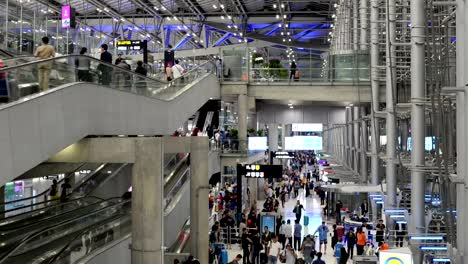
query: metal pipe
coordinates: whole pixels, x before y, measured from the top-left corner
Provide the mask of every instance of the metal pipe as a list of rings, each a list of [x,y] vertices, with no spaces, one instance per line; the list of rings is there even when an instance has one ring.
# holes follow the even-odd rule
[[[378,156],[379,140],[379,130],[378,121],[376,114],[379,110],[379,88],[378,71],[379,51],[378,47],[379,37],[379,29],[378,25],[379,13],[379,0],[371,0],[370,5],[371,5],[370,20],[370,56],[371,78],[371,91],[372,95],[371,110],[371,181],[372,185],[379,185],[379,160]]]
[[[461,42],[459,47],[457,42],[457,48],[465,49],[462,56],[457,55],[457,61],[459,57],[463,60],[462,72],[460,80],[456,80],[460,86],[466,86],[467,90],[468,78],[465,71],[468,69],[468,53],[466,50],[466,46],[468,42],[468,27],[467,29],[468,22],[467,18],[468,12],[468,4],[465,0],[463,5],[458,7],[462,13],[463,25],[459,27],[457,24],[457,35],[459,30],[462,36],[456,40]],[[464,133],[461,142],[457,142],[457,144],[465,144],[464,153],[464,160],[461,162],[466,162],[468,151],[468,140],[466,140],[466,136],[468,132],[468,121],[466,120],[466,116],[468,109],[468,90],[464,93],[464,108],[462,111],[464,122]],[[464,225],[462,228],[464,232],[465,241],[464,242],[464,261],[467,262],[468,246],[468,237],[466,234],[466,229],[468,222],[468,211],[466,211],[468,208],[468,204],[465,199],[464,206],[465,206],[464,215]],[[467,199],[468,197],[468,190],[467,186],[468,182],[468,174],[467,176],[468,169],[465,163],[464,172],[465,186],[464,198]]]
[[[361,162],[360,167],[360,173],[363,183],[367,183],[368,181],[368,164],[367,160],[368,138],[368,134],[367,123],[365,119],[363,118],[366,114],[365,111],[365,107],[361,107],[361,147],[360,145],[361,149],[360,155],[361,153],[360,162]]]
[[[360,135],[361,137],[360,130],[360,124],[359,120],[360,112],[360,107],[358,106],[354,106],[353,109],[354,112],[353,117],[353,123],[354,136],[353,134],[354,142],[354,170],[357,174],[359,174],[360,160],[360,153],[359,151],[361,150],[360,145]]]
[[[353,50],[355,50],[355,51],[359,49],[359,23],[358,25],[359,17],[359,7],[358,0],[353,0],[352,4],[353,16]]]
[[[424,145],[425,137],[425,112],[424,103],[422,98],[425,98],[425,86],[426,68],[420,66],[425,64],[425,47],[426,35],[425,30],[427,22],[425,0],[413,0],[410,2],[411,8],[411,99],[411,122],[412,144],[411,161],[412,165],[411,176],[412,189],[411,198],[411,231],[416,234],[425,232],[425,177],[424,172],[416,169],[424,167],[425,163],[424,153],[425,149]],[[422,264],[422,253],[418,248],[413,255],[415,264]]]
[[[8,49],[8,27],[9,19],[8,21],[9,13],[9,0],[6,0],[5,17],[5,30],[4,47],[6,49]]]
[[[396,62],[396,48],[391,44],[396,38],[396,26],[395,24],[396,14],[395,0],[386,0],[387,7],[386,32],[386,50],[387,54],[386,59],[386,131],[387,141],[386,152],[387,156],[386,165],[387,199],[386,204],[387,208],[396,208],[396,167],[395,163],[396,159],[396,122],[394,106],[394,92],[396,84],[396,70],[394,69]]]
[[[360,0],[360,31],[360,49],[363,50],[368,50],[368,33],[367,35],[368,25],[367,13],[368,7],[368,0]]]
[[[464,144],[466,131],[465,128],[465,119],[464,115],[465,103],[465,99],[463,91],[457,91],[456,96],[456,135],[457,167],[457,175],[464,176],[466,182],[466,154]],[[465,226],[468,222],[466,218],[468,214],[465,213],[466,195],[464,185],[459,185],[457,188],[457,198],[456,202],[457,212],[457,248],[459,253],[456,263],[464,263],[466,251],[468,253],[468,239],[465,233]],[[464,86],[465,51],[464,42],[465,32],[462,30],[456,30],[456,36],[457,40],[456,45],[456,50],[457,54],[456,59],[456,86]],[[462,29],[465,28],[465,5],[464,0],[458,0],[458,5],[456,11],[456,24],[458,29]]]

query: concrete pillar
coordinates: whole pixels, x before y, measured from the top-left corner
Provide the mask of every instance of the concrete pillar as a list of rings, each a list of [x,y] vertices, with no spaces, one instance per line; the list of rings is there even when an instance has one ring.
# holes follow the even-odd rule
[[[360,125],[359,121],[360,115],[360,107],[357,106],[353,107],[353,127],[354,151],[354,158],[353,162],[354,166],[354,171],[359,174],[359,170],[360,162],[359,164],[360,157],[359,153],[360,147],[360,136],[361,138],[360,129]]]
[[[164,193],[163,167],[164,151],[162,138],[138,138],[135,142],[135,162],[133,167],[132,184],[133,191],[132,192],[132,264],[141,264],[164,263],[163,243],[164,239],[163,197]]]
[[[353,147],[354,149],[353,130],[353,111],[352,107],[348,107],[347,110],[347,126],[346,124],[347,129],[347,133],[348,151],[348,165],[352,170],[354,167],[354,152]]]
[[[206,201],[209,191],[208,159],[209,143],[207,137],[191,137],[190,171],[191,175],[190,186],[191,197],[190,204],[190,214],[191,248],[192,252],[200,261],[200,263],[208,263],[209,235],[208,237],[209,229],[208,221],[209,211]]]
[[[368,141],[368,128],[366,120],[365,121],[363,117],[366,115],[365,107],[361,107],[361,119],[362,117],[361,124],[361,143],[360,150],[361,148],[360,157],[360,172],[361,178],[364,183],[368,183],[368,161],[367,157]]]
[[[359,12],[360,16],[360,49],[363,50],[367,50],[368,48],[368,19],[367,15],[368,9],[368,1],[370,0],[360,0],[360,8]]]
[[[247,148],[247,125],[248,103],[248,96],[245,94],[239,94],[238,97],[238,132],[239,146],[240,150],[246,150]]]
[[[270,151],[277,151],[278,149],[278,124],[274,123],[270,123],[272,124],[268,124],[268,146]]]

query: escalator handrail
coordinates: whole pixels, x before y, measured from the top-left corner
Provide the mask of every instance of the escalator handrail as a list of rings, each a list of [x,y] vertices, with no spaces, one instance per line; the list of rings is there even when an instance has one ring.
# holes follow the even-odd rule
[[[164,84],[168,84],[179,78],[175,79],[170,82],[164,81],[149,77],[115,65],[107,62],[102,61],[93,57],[85,55],[73,54],[68,55],[59,56],[52,58],[45,59],[41,59],[19,65],[10,66],[2,68],[0,68],[0,72],[7,72],[13,70],[30,66],[37,65],[42,63],[56,61],[73,58],[86,58],[96,62],[107,66],[117,70],[120,72],[125,72],[136,76],[139,78],[152,81],[157,82]],[[182,75],[180,78],[188,76],[189,74],[210,63],[213,64],[213,61],[206,61]]]
[[[20,202],[32,199],[45,195],[49,192],[50,192],[50,186],[49,188],[37,195],[17,200],[1,203],[0,202],[0,206],[3,206],[12,203]],[[9,212],[34,206],[47,202],[53,201],[59,199],[53,199],[45,201],[36,203],[29,205],[24,206],[8,210],[1,211],[0,214]],[[79,170],[86,165],[83,163],[77,168],[72,172],[69,173],[59,181],[58,180],[58,184],[62,182],[65,179],[71,177],[75,172]],[[96,169],[94,172],[90,173],[90,176],[96,173],[97,171]]]
[[[101,171],[106,165],[112,164],[114,163],[104,163],[103,165],[99,167],[100,169],[88,177],[79,184],[77,185],[73,188],[73,192],[67,196],[71,196],[76,193],[77,190],[79,190],[79,188],[87,183],[95,176],[97,172]],[[121,167],[120,167],[117,169],[110,175],[108,176],[110,177],[116,173]],[[86,193],[85,196],[87,195]]]
[[[97,256],[118,245],[124,241],[132,237],[132,233],[130,232],[123,236],[101,247],[97,248],[89,253],[89,254],[78,259],[75,263],[78,264],[85,264]],[[61,253],[69,247],[69,245],[67,245],[65,249],[57,254],[57,257],[53,257],[55,258],[47,264],[52,264]],[[82,233],[80,234],[83,235],[86,231]],[[88,228],[87,231],[89,231]]]
[[[183,194],[180,190],[182,190],[183,189],[185,184],[188,179],[186,177],[185,180],[183,183],[181,188],[176,194],[169,204],[166,204],[165,208],[164,209],[164,214],[165,216],[169,215],[176,206],[180,200]],[[176,184],[174,184],[173,188],[170,190],[174,189],[177,184],[177,183],[181,181],[187,173],[190,173],[190,169],[188,166],[183,172],[179,178]],[[170,192],[169,190],[168,194]]]
[[[164,182],[164,186],[165,186],[170,183],[173,179],[173,178],[180,169],[184,163],[186,163],[188,160],[188,154],[184,154],[186,155],[175,165],[173,170],[171,172],[166,178],[165,176]]]
[[[130,163],[124,163],[118,168],[110,175],[104,180],[97,185],[94,189],[96,190],[96,189],[100,188],[100,187],[111,179],[112,179],[122,171],[125,167],[130,165]],[[88,196],[92,191],[89,192],[84,195]]]
[[[89,206],[95,205],[102,202],[107,201],[111,199],[115,199],[117,198],[104,199],[99,197],[93,196],[87,196],[85,197],[81,197],[76,199],[70,200],[64,203],[60,203],[55,205],[50,206],[50,207],[54,207],[63,206],[64,204],[68,204],[72,202],[75,202],[81,199],[85,199],[89,198],[96,199],[96,202],[94,202],[85,206],[76,208],[72,210],[68,211],[52,216],[53,217],[59,217],[65,214],[71,213]],[[8,231],[16,229],[22,228],[25,226],[24,225],[13,228],[5,229],[6,228],[0,226],[0,231]],[[43,208],[39,209],[37,209],[33,211],[30,211],[20,214],[9,217],[10,218],[29,213],[45,209]],[[39,220],[34,223],[36,223],[50,219],[48,218],[40,220]]]
[[[91,230],[96,228],[95,225],[93,225],[91,226],[86,228],[72,239],[65,245],[63,246],[61,250],[57,252],[53,258],[47,262],[47,264],[51,264],[55,262],[57,259],[66,249],[70,247],[71,243],[77,239],[79,237],[83,236],[83,235]],[[117,240],[111,247],[107,247],[110,248],[118,244],[117,241],[119,241],[119,243],[122,241],[130,237],[131,235],[131,231],[130,233],[125,235]],[[127,214],[123,213],[118,216],[122,217],[127,216]],[[127,200],[123,203],[127,202],[130,202],[130,200]]]
[[[0,257],[0,264],[1,264],[17,250],[24,245],[29,241],[34,238],[42,234],[43,233],[56,228],[73,222],[86,217],[100,213],[105,210],[107,210],[113,207],[115,207],[125,204],[123,203],[131,202],[131,200],[125,200],[120,202],[97,210],[89,213],[88,214],[79,216],[53,225],[39,230],[27,236],[22,238],[20,242],[14,247],[10,249],[9,249],[7,253]],[[105,201],[113,199],[122,198],[120,197],[115,197],[107,199]]]

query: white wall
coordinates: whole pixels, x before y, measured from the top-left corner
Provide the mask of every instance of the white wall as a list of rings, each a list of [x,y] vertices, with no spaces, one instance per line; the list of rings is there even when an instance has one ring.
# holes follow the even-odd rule
[[[93,84],[77,83],[25,98],[17,102],[0,107],[0,169],[2,173],[0,177],[0,186],[13,179],[39,164],[71,144],[76,142],[88,135],[165,135],[169,134],[177,128],[211,98],[220,98],[220,92],[219,83],[214,75],[203,76],[193,87],[186,87],[181,95],[170,101],[163,101],[118,90],[106,88]]]
[[[345,107],[337,107],[317,106],[309,105],[295,106],[294,109],[290,109],[288,105],[273,104],[269,104],[258,102],[257,105],[257,119],[260,124],[278,123],[279,124],[306,123],[341,124],[345,122]]]

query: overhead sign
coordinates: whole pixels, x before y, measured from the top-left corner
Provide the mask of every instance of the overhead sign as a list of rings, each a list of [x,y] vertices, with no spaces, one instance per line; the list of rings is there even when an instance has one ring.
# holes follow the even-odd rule
[[[248,149],[251,150],[267,150],[268,148],[267,141],[267,137],[248,137]]]
[[[62,27],[63,29],[74,28],[75,26],[75,9],[68,5],[64,6],[62,6],[61,18],[62,20]]]
[[[295,152],[278,151],[274,152],[272,152],[272,156],[273,158],[282,159],[290,159],[295,158]]]
[[[293,123],[292,126],[292,131],[295,132],[319,132],[323,131],[323,124],[319,123]]]
[[[117,50],[123,51],[132,50],[140,50],[143,48],[142,45],[142,41],[140,40],[117,40]]]
[[[385,264],[413,264],[413,261],[411,251],[407,248],[403,248],[401,249],[390,250],[380,251],[379,253],[379,257],[380,263]]]
[[[318,136],[295,136],[291,137],[285,137],[285,150],[322,150],[322,137]]]
[[[245,165],[241,164],[237,164],[237,172],[238,176],[243,176],[249,178],[282,178],[283,172],[283,166],[281,165],[274,165],[252,164],[247,164]]]

